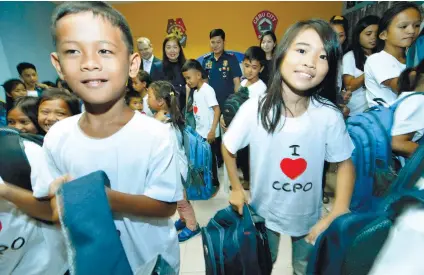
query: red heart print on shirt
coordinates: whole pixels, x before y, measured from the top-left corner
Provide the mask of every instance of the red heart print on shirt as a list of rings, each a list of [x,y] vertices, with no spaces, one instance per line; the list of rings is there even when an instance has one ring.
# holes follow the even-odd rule
[[[295,179],[304,173],[307,167],[307,163],[305,159],[301,158],[296,159],[284,158],[280,163],[280,167],[283,173],[288,177],[293,180]]]
[[[199,107],[195,106],[193,108],[194,113],[197,114],[198,110],[198,108]]]

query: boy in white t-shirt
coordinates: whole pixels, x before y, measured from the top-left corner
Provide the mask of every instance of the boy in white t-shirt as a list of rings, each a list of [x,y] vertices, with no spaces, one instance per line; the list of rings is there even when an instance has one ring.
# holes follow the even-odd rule
[[[266,55],[262,48],[257,46],[253,46],[248,48],[244,55],[244,58],[242,63],[243,73],[243,78],[244,78],[241,82],[241,87],[247,87],[249,92],[249,98],[256,98],[259,100],[260,97],[264,95],[267,89],[266,84],[259,78],[259,74],[263,71],[266,61]],[[242,184],[245,190],[249,190],[250,186],[249,182],[250,180],[249,157],[249,147],[247,146],[237,152],[237,164],[240,168],[243,174],[243,180]],[[227,126],[224,120],[222,115],[219,123],[225,132],[227,130]]]
[[[193,94],[193,112],[196,124],[196,132],[209,142],[214,156],[213,155],[212,167],[215,186],[219,185],[217,175],[216,155],[220,149],[216,139],[219,135],[218,121],[221,113],[214,89],[209,84],[205,82],[206,74],[201,65],[197,60],[189,59],[183,66],[181,70],[188,86],[193,89],[196,89]]]
[[[49,170],[55,178],[66,174],[73,178],[77,178],[98,170],[105,171],[110,181],[111,189],[107,189],[107,195],[127,258],[134,274],[138,274],[141,269],[159,255],[172,269],[171,274],[178,274],[180,261],[178,242],[176,231],[170,218],[176,211],[176,202],[183,198],[181,181],[172,144],[171,133],[168,127],[152,118],[133,111],[125,104],[124,98],[128,77],[135,78],[138,72],[141,60],[138,53],[133,53],[132,36],[128,24],[123,16],[109,5],[102,2],[67,2],[58,6],[53,14],[53,35],[57,51],[51,54],[51,60],[59,75],[84,102],[87,111],[56,123],[45,137],[44,148]],[[53,198],[57,188],[69,177],[62,177],[62,182],[58,179],[50,188],[50,193]],[[57,218],[58,214],[57,204],[52,200],[53,215]]]
[[[402,101],[397,108],[394,115],[394,121],[392,129],[392,148],[395,154],[399,155],[402,165],[404,165],[404,158],[408,158],[411,157],[419,145],[417,144],[423,140],[424,132],[424,60],[422,60],[420,64],[415,68],[410,68],[404,71],[399,78],[400,89],[406,91],[401,93],[398,100],[399,100],[413,93],[408,91],[423,92],[420,94],[410,96]]]

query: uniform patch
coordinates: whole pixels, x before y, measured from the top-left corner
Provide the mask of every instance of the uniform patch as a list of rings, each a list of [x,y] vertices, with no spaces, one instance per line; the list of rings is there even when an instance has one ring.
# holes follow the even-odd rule
[[[187,39],[186,28],[185,26],[182,18],[176,18],[175,20],[173,19],[168,19],[167,30],[167,34],[173,34],[177,36],[182,47],[185,47],[186,45]]]
[[[259,39],[261,38],[263,33],[267,31],[271,31],[275,32],[276,27],[278,22],[278,19],[276,15],[269,11],[265,10],[260,12],[254,17],[254,18],[252,22],[257,38]]]

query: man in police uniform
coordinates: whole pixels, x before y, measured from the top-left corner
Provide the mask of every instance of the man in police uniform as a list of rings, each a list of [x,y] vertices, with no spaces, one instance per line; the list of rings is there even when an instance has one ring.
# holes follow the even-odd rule
[[[226,99],[240,87],[240,78],[242,74],[238,60],[233,54],[226,53],[224,50],[225,40],[225,32],[221,29],[215,29],[210,32],[210,45],[212,52],[206,55],[203,60],[202,65],[208,76],[208,83],[214,88],[218,103],[220,106],[221,110]]]
[[[226,53],[224,50],[225,40],[225,32],[221,29],[213,29],[210,33],[210,45],[212,52],[206,55],[203,60],[202,65],[208,76],[208,82],[210,86],[212,86],[215,91],[216,97],[221,110],[223,110],[223,106],[225,101],[232,93],[236,92],[240,85],[240,78],[242,74],[238,60],[233,54]],[[216,139],[216,152],[218,166],[221,166],[223,162],[222,156],[220,148],[221,143],[221,139],[220,137]]]

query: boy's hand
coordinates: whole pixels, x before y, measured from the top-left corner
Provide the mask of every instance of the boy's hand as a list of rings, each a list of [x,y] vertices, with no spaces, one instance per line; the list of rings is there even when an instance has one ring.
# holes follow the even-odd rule
[[[60,222],[59,215],[59,211],[57,208],[56,194],[59,189],[63,184],[72,180],[71,176],[67,175],[64,175],[54,180],[50,186],[49,191],[50,203],[52,210],[52,221],[56,223]]]
[[[224,116],[221,116],[220,121],[221,128],[222,128],[225,133],[227,130],[227,125],[226,125],[224,120],[223,117]]]
[[[215,140],[215,131],[211,131],[208,133],[207,140],[209,143],[213,143]]]
[[[230,194],[230,197],[229,202],[233,207],[233,209],[239,213],[241,215],[243,215],[243,209],[244,205],[247,201],[243,188],[239,190],[232,190]]]
[[[348,90],[342,90],[342,97],[345,104],[348,104],[352,96],[352,91]]]

